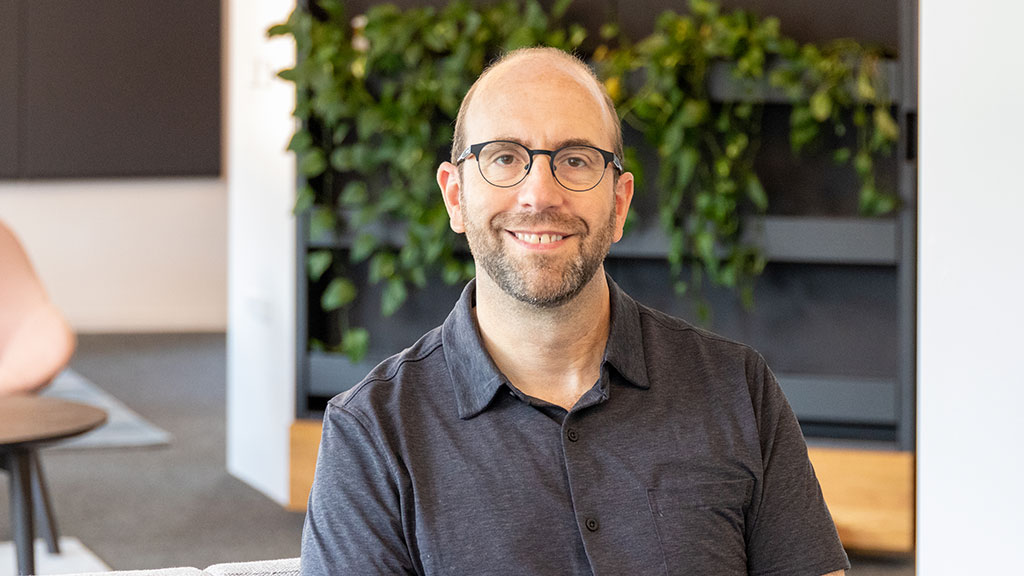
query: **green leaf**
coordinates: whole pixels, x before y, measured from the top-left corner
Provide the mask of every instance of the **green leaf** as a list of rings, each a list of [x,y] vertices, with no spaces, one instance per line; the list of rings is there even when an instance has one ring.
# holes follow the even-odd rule
[[[443,268],[442,277],[444,282],[450,285],[458,283],[462,280],[462,268],[457,261],[448,261]]]
[[[661,135],[661,141],[657,151],[662,159],[669,159],[676,154],[679,149],[683,146],[686,132],[684,127],[685,123],[685,118],[680,114],[670,123]]]
[[[312,281],[316,283],[330,267],[333,261],[333,253],[328,250],[318,250],[308,254],[306,262],[308,278]]]
[[[395,274],[395,258],[393,254],[386,252],[378,252],[370,259],[369,266],[369,278],[370,282],[376,284],[383,280],[392,278]]]
[[[681,116],[683,126],[688,127],[693,127],[699,125],[706,119],[709,112],[708,102],[703,100],[687,99],[683,105]]]
[[[287,24],[277,24],[270,27],[267,31],[267,36],[272,37],[291,34],[292,32],[291,26]]]
[[[331,236],[334,231],[336,224],[336,217],[332,210],[322,207],[315,207],[312,213],[310,221],[310,230],[309,232],[310,238],[317,239],[327,238]]]
[[[378,240],[373,234],[367,233],[363,233],[358,236],[353,244],[350,256],[351,261],[355,263],[361,262],[367,259],[377,248],[379,244]]]
[[[876,204],[879,196],[875,187],[872,183],[866,183],[862,185],[859,195],[859,210],[862,215],[869,216],[875,215],[877,212]]]
[[[729,177],[732,169],[732,165],[728,158],[724,157],[720,157],[715,160],[714,166],[716,174],[723,179]]]
[[[883,215],[888,214],[894,211],[898,204],[898,200],[895,196],[888,194],[883,194],[879,193],[877,197],[875,215]]]
[[[699,153],[697,149],[692,147],[686,147],[680,152],[678,160],[676,180],[675,184],[678,190],[685,190],[693,179],[699,160]]]
[[[751,173],[747,176],[746,188],[747,196],[755,205],[759,212],[764,212],[768,206],[768,197],[759,178],[755,174]]]
[[[421,289],[426,287],[427,283],[426,269],[422,266],[417,266],[409,270],[409,277],[411,281],[416,287]]]
[[[618,24],[612,22],[608,22],[601,25],[599,32],[599,37],[603,40],[610,40],[618,36],[620,31]]]
[[[722,267],[718,276],[718,281],[720,285],[731,287],[735,287],[737,283],[738,271],[738,267],[737,263],[729,262]]]
[[[346,278],[339,277],[332,279],[325,289],[320,300],[321,308],[327,312],[339,309],[353,301],[357,294],[357,290],[354,284]]]
[[[346,354],[353,363],[359,363],[366,355],[369,348],[369,332],[364,328],[352,328],[345,331],[342,337],[341,347],[344,354]]]
[[[388,280],[383,291],[381,299],[381,311],[383,316],[388,317],[394,314],[401,306],[405,301],[407,297],[407,290],[404,281],[400,278],[395,277]]]
[[[340,144],[344,141],[348,134],[350,130],[350,124],[341,124],[334,130],[333,137],[333,142],[336,144]]]
[[[298,83],[301,77],[300,72],[294,68],[279,70],[276,75],[283,80],[288,81],[294,83]]]
[[[565,14],[568,8],[572,3],[573,0],[557,0],[554,4],[551,9],[551,17],[554,19],[561,19]]]
[[[344,207],[355,207],[365,204],[368,200],[367,188],[365,181],[356,180],[346,184],[339,198],[339,204]]]
[[[326,170],[327,166],[323,151],[316,147],[301,155],[298,166],[298,171],[301,176],[308,178],[312,178],[320,175]]]
[[[842,147],[834,151],[833,156],[834,161],[839,164],[843,164],[848,163],[850,159],[852,154],[850,149],[847,147]]]
[[[859,74],[857,77],[856,86],[858,95],[861,99],[870,101],[876,99],[876,92],[874,87],[871,83],[870,78],[868,74]]]
[[[861,150],[856,155],[854,158],[854,169],[861,178],[865,178],[870,175],[870,174],[873,169],[873,162],[870,155],[867,151]]]
[[[349,146],[335,148],[331,155],[330,162],[333,169],[339,172],[350,172],[357,166],[353,159],[353,149]]]
[[[880,107],[876,107],[873,113],[873,119],[876,130],[884,136],[886,140],[893,142],[897,140],[899,136],[899,128],[895,121],[886,109]]]
[[[816,91],[811,97],[809,103],[811,113],[814,119],[819,122],[823,122],[829,118],[832,112],[833,102],[827,90],[823,88]]]
[[[699,230],[694,237],[694,243],[696,254],[707,264],[716,260],[714,252],[714,236],[709,232],[705,230]]]
[[[316,195],[314,190],[309,184],[305,184],[298,189],[296,196],[296,200],[293,209],[293,214],[301,214],[306,212],[312,208],[314,204]]]
[[[299,153],[303,152],[312,147],[313,141],[311,134],[305,130],[299,130],[292,137],[287,147],[288,150]]]

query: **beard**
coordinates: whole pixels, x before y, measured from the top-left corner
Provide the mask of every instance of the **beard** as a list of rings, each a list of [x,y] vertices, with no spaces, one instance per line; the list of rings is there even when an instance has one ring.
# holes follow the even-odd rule
[[[521,302],[543,308],[556,308],[572,300],[594,276],[609,252],[616,224],[616,216],[613,209],[606,224],[592,231],[587,223],[581,218],[560,213],[538,212],[501,213],[496,215],[485,225],[464,212],[464,224],[467,239],[476,264],[482,267],[503,292]],[[573,235],[578,243],[578,250],[567,258],[564,254],[534,254],[517,258],[506,248],[506,230],[519,228],[538,229],[546,227]],[[460,201],[464,211],[467,205],[463,196]]]

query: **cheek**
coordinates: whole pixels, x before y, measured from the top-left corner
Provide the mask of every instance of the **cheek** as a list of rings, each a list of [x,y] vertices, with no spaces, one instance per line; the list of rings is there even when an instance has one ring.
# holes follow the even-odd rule
[[[514,194],[495,194],[493,190],[489,190],[468,178],[466,184],[462,189],[460,195],[460,202],[463,219],[479,223],[488,223],[496,214],[515,211],[516,207],[514,200]]]

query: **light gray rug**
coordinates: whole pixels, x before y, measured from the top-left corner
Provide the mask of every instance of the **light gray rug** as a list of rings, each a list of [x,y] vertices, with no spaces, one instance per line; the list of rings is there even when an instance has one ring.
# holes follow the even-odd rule
[[[90,550],[76,538],[70,537],[61,537],[59,542],[61,553],[56,555],[50,555],[43,539],[36,539],[35,544],[36,575],[53,575],[75,573],[102,572],[109,571],[109,567]],[[9,541],[0,542],[0,576],[15,576],[17,572],[16,567],[16,557],[13,543]]]
[[[159,446],[169,444],[172,438],[168,432],[154,425],[78,373],[70,369],[65,369],[40,395],[93,405],[104,410],[108,413],[108,420],[104,425],[84,435],[59,443],[48,449],[69,449]]]

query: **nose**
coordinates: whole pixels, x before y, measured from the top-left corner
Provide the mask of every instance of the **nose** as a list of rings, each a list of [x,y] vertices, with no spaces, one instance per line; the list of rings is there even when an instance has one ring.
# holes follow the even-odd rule
[[[537,154],[533,158],[529,173],[516,189],[518,202],[520,206],[539,211],[558,206],[564,202],[566,189],[560,185],[554,177],[551,155],[545,154]],[[546,165],[539,165],[543,156],[546,161]]]

